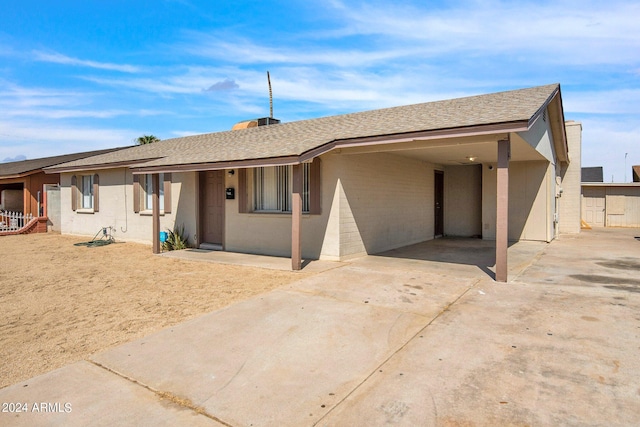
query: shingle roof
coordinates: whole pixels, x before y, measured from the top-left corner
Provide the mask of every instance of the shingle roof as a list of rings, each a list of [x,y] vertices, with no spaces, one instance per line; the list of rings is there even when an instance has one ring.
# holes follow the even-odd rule
[[[456,129],[474,126],[523,122],[531,120],[551,99],[559,89],[558,83],[525,89],[362,112],[237,130],[175,138],[64,164],[64,168],[72,169],[130,162],[139,162],[138,167],[154,167],[224,162],[297,156],[337,140],[403,134],[423,131]]]
[[[78,153],[34,159],[4,163],[0,163],[0,178],[5,178],[9,176],[23,175],[31,173],[37,172],[44,168],[96,155],[113,152],[122,148],[110,148],[112,149],[107,149]]]
[[[603,167],[581,167],[581,182],[603,182]]]

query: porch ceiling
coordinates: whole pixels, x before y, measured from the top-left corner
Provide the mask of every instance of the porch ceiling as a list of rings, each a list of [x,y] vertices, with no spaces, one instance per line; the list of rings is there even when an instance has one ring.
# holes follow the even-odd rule
[[[486,135],[473,137],[452,138],[432,140],[416,140],[408,142],[383,144],[373,146],[344,148],[340,150],[340,154],[391,153],[432,163],[446,165],[454,165],[492,163],[497,163],[497,141],[507,136]],[[542,155],[516,134],[511,133],[511,161],[523,161],[546,160]]]

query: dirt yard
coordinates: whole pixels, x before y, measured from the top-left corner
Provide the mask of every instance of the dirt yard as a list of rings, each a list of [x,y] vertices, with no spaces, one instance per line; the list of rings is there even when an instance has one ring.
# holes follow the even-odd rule
[[[298,273],[171,259],[152,255],[150,246],[132,243],[117,243],[100,247],[73,246],[90,239],[52,234],[0,237],[0,388],[83,359],[89,355],[241,300],[268,291],[304,277],[310,273]]]

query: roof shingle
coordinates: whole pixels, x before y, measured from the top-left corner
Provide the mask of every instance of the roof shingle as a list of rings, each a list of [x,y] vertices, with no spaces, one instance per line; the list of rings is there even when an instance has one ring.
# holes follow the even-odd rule
[[[227,131],[170,139],[64,164],[59,167],[72,169],[129,162],[136,163],[141,167],[199,164],[297,156],[337,140],[402,134],[423,131],[454,129],[475,126],[529,121],[549,101],[559,88],[558,83],[525,89],[440,101],[361,112],[231,131]]]

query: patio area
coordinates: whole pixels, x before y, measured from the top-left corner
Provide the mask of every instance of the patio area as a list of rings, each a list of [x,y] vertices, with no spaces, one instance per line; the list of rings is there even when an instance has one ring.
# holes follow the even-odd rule
[[[302,271],[309,273],[317,273],[352,264],[371,268],[375,265],[382,267],[392,264],[396,266],[404,264],[413,269],[423,269],[434,273],[473,278],[486,278],[495,279],[495,241],[472,238],[457,238],[447,237],[435,239],[377,254],[370,255],[342,262],[318,260],[303,260]],[[291,270],[291,258],[251,254],[195,249],[187,249],[178,251],[165,252],[160,255],[164,257],[215,263],[256,267],[287,271]],[[509,273],[509,280],[515,278],[540,255],[547,246],[547,242],[528,241],[510,242],[508,251]]]

